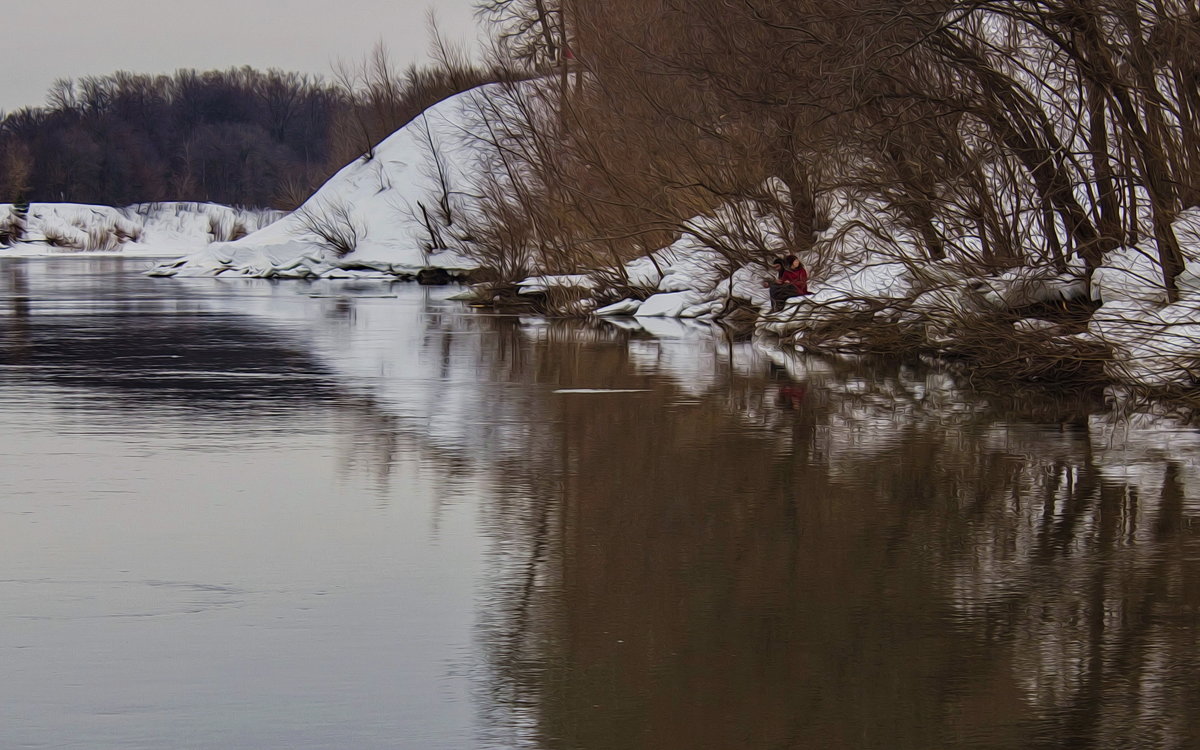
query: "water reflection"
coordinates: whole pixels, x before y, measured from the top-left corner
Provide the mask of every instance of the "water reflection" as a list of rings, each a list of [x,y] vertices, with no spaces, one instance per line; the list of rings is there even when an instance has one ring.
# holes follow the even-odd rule
[[[350,381],[371,379],[373,405],[388,416],[372,428],[373,448],[347,454],[391,467],[396,445],[419,446],[422,464],[436,467],[441,496],[455,497],[455,481],[482,468],[492,489],[480,513],[493,546],[478,617],[487,671],[478,688],[483,744],[567,747],[1185,747],[1197,744],[1197,545],[1199,442],[1192,431],[1110,425],[1094,396],[989,397],[964,393],[939,372],[887,362],[793,358],[740,337],[685,324],[662,329],[465,315],[426,299],[421,334],[372,351],[344,340],[388,329],[387,308],[355,301],[352,327],[316,345]],[[388,372],[388,364],[419,351],[419,377]]]
[[[22,363],[27,359],[30,346],[28,326],[30,311],[29,289],[24,266],[14,263],[6,269],[7,273],[10,324],[4,340],[9,359],[16,363]]]
[[[622,331],[560,324],[522,328],[490,320],[483,359],[503,377],[552,384],[556,389],[629,388],[646,394],[543,397],[536,431],[495,468],[500,495],[486,510],[500,563],[491,583],[482,632],[497,676],[489,697],[508,712],[500,726],[524,728],[504,738],[540,747],[586,748],[873,747],[1192,747],[1200,743],[1198,636],[1200,555],[1195,434],[1114,432],[1088,399],[1046,399],[1012,412],[1011,404],[963,395],[940,376],[891,365],[790,360],[755,369],[750,344],[717,338],[687,347]],[[1164,437],[1184,442],[1164,450]]]
[[[234,311],[209,309],[193,300],[150,295],[125,274],[112,273],[111,263],[92,273],[49,281],[47,269],[35,263],[6,263],[7,288],[0,286],[9,303],[8,316],[0,316],[0,372],[8,384],[44,383],[68,389],[80,388],[115,405],[137,409],[245,409],[250,404],[301,405],[304,400],[328,400],[336,391],[330,371],[324,370],[296,340]],[[38,282],[55,290],[30,302],[29,274],[44,275]]]
[[[480,551],[472,520],[482,483],[470,470],[462,473],[450,499],[434,475],[458,456],[428,438],[430,425],[383,408],[371,397],[379,374],[349,375],[390,337],[364,324],[355,300],[312,299],[303,285],[159,285],[112,261],[85,272],[90,260],[0,262],[0,545],[0,659],[7,678],[0,687],[0,747],[156,748],[161,747],[459,748],[475,746],[470,684],[473,591]],[[425,334],[413,300],[388,315],[418,339]],[[426,372],[395,365],[410,376],[414,393],[422,393]]]
[[[0,319],[0,383],[9,392],[61,400],[65,393],[97,395],[151,423],[217,414],[212,440],[277,418],[280,431],[297,429],[309,412],[336,413],[336,426],[308,436],[332,454],[342,490],[301,507],[335,531],[361,515],[345,509],[408,510],[405,523],[448,547],[484,544],[484,563],[465,586],[474,634],[447,669],[472,683],[475,721],[468,734],[422,735],[332,693],[316,693],[330,747],[340,721],[357,723],[357,746],[600,748],[857,748],[1200,747],[1200,534],[1200,440],[1194,430],[1111,420],[1094,394],[968,394],[938,371],[909,363],[798,358],[734,332],[675,322],[577,323],[471,314],[426,289],[375,284],[311,285],[181,279],[147,285],[78,271],[78,295],[38,293],[40,265],[5,266],[5,303]],[[370,622],[379,602],[398,597],[414,613],[446,603],[437,590],[455,571],[421,567],[412,536],[369,545],[347,568],[371,582],[352,616],[330,615],[330,633]],[[346,685],[410,631],[379,628],[357,667],[326,661]],[[419,587],[371,577],[394,561],[421,574]],[[401,660],[389,679],[428,692]],[[429,487],[432,507],[412,509],[413,487]],[[287,467],[300,473],[312,449]],[[0,393],[0,413],[18,397]]]

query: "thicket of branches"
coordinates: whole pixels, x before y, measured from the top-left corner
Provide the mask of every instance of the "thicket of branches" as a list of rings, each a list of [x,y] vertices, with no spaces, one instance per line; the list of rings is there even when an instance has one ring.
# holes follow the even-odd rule
[[[487,83],[515,79],[521,76],[508,66],[481,66],[471,61],[465,51],[448,43],[441,34],[431,14],[429,22],[431,64],[410,65],[400,71],[396,68],[385,45],[379,42],[364,59],[352,63],[341,61],[334,66],[334,80],[348,105],[337,113],[334,123],[331,160],[340,166],[360,157],[371,160],[379,142],[410,122],[431,106],[453,95]]]
[[[659,246],[691,216],[721,204],[768,205],[786,217],[786,241],[802,252],[841,214],[879,252],[890,251],[914,265],[946,259],[986,274],[1025,264],[1066,268],[1080,260],[1089,275],[1107,250],[1152,239],[1170,296],[1184,263],[1172,223],[1180,212],[1200,202],[1200,8],[1187,0],[748,0],[608,0],[597,4],[558,0],[487,0],[480,10],[501,24],[500,53],[543,74],[541,88],[514,88],[507,107],[521,125],[502,134],[501,182],[513,183],[487,200],[488,218],[470,236],[501,268],[575,269],[615,263]],[[733,263],[762,257],[754,242],[738,242],[735,226],[723,248]],[[787,185],[791,198],[780,202],[762,187],[772,177]]]

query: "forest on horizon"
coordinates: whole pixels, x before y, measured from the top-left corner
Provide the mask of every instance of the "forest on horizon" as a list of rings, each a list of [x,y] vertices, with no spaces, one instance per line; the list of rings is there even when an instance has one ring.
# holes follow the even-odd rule
[[[358,63],[337,68],[330,79],[291,72],[243,67],[209,71],[179,70],[169,76],[123,72],[57,81],[48,92],[45,106],[23,108],[0,116],[0,203],[61,202],[118,206],[169,201],[209,202],[248,207],[294,209],[331,175],[438,100],[483,82],[485,73],[468,65],[432,65],[396,71],[382,43]]]

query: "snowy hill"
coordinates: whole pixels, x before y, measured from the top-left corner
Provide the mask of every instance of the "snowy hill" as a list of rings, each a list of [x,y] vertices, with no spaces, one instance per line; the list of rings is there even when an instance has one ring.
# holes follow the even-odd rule
[[[472,261],[444,248],[443,239],[459,217],[472,206],[469,175],[489,147],[471,128],[492,85],[447,98],[380,143],[372,154],[361,157],[338,172],[296,211],[274,223],[235,242],[216,244],[150,272],[160,276],[208,276],[231,275],[282,278],[336,278],[408,276],[428,267],[460,272],[476,267]]]

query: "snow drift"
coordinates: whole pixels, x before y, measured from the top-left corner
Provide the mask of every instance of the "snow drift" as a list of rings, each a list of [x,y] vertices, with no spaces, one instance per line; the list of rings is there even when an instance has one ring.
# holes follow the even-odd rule
[[[675,243],[623,266],[629,285],[648,292],[643,296],[614,299],[601,281],[611,273],[540,276],[520,284],[526,293],[569,287],[586,293],[571,304],[603,318],[717,318],[737,304],[757,311],[758,330],[803,348],[807,333],[822,324],[853,316],[859,325],[907,325],[923,334],[927,345],[936,350],[954,342],[957,326],[972,316],[984,319],[1038,305],[1054,305],[1086,299],[1089,289],[1081,262],[1072,259],[1066,274],[1050,266],[1019,266],[991,276],[967,272],[963,263],[922,258],[915,244],[895,238],[883,248],[838,226],[863,224],[862,206],[848,207],[801,260],[820,271],[809,278],[810,295],[791,298],[782,310],[772,312],[762,283],[772,275],[759,262],[739,263],[715,249],[706,232],[726,222],[726,212],[745,212],[747,207],[736,203],[719,208],[712,216],[692,218]],[[1167,295],[1153,240],[1109,253],[1094,274],[1090,288],[1092,299],[1100,304],[1085,332],[1069,332],[1051,321],[1038,318],[1018,318],[1011,327],[1019,334],[1041,335],[1066,356],[1082,347],[1104,346],[1112,355],[1105,369],[1114,382],[1147,387],[1181,386],[1200,382],[1200,208],[1183,212],[1173,226],[1188,264],[1177,280],[1180,300],[1166,305]],[[757,220],[760,248],[783,248],[778,219],[761,214]],[[853,348],[858,338],[848,334],[843,343]]]
[[[182,202],[136,204],[125,208],[67,203],[32,203],[24,211],[11,204],[0,204],[0,254],[27,255],[59,254],[77,252],[119,252],[123,254],[166,256],[189,250],[198,250],[212,243],[233,240],[259,229],[279,219],[283,214],[277,211],[238,208],[208,203]]]

